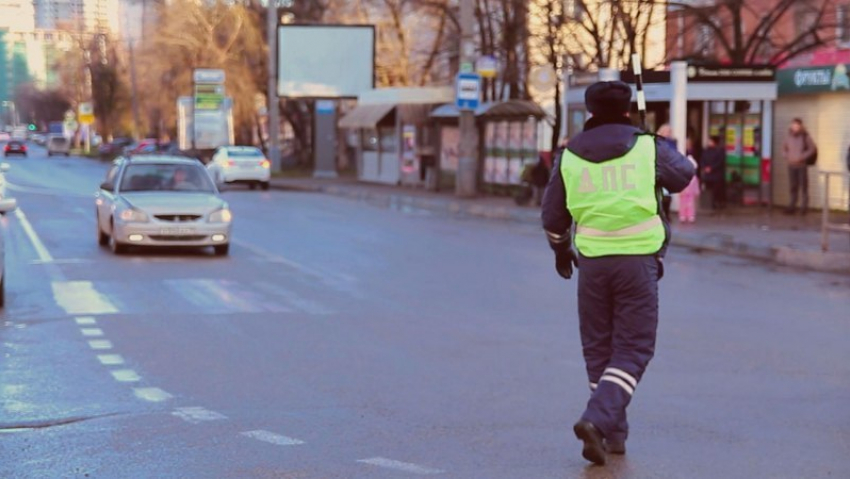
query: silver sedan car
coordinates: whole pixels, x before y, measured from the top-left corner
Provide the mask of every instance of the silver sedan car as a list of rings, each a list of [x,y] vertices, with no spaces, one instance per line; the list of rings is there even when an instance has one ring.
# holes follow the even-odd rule
[[[97,239],[100,245],[109,245],[114,253],[122,254],[131,246],[172,246],[213,247],[216,255],[228,255],[232,225],[232,214],[226,202],[220,197],[215,185],[204,167],[194,159],[161,155],[146,155],[129,158],[123,157],[115,160],[96,196]]]

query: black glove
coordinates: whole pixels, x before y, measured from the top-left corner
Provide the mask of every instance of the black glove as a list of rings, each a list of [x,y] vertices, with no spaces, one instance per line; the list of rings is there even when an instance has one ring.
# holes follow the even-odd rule
[[[576,256],[572,249],[568,247],[555,250],[556,262],[556,271],[561,277],[568,280],[572,277],[574,266],[577,268],[578,264]]]

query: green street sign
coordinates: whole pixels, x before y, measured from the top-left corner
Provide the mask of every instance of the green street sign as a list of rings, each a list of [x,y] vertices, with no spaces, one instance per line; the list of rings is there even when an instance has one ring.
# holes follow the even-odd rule
[[[809,67],[781,70],[777,72],[778,93],[781,95],[786,94],[810,94],[840,91],[850,91],[850,76],[848,76],[848,65],[839,64],[829,66]]]

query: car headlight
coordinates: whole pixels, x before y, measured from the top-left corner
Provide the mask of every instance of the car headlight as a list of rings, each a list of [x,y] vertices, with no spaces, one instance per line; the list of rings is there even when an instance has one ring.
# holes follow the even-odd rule
[[[139,223],[148,222],[149,218],[147,214],[143,211],[132,208],[128,208],[120,211],[119,217],[122,221],[130,223]]]
[[[232,215],[231,211],[227,208],[222,208],[210,214],[208,221],[212,223],[230,223],[232,220]]]

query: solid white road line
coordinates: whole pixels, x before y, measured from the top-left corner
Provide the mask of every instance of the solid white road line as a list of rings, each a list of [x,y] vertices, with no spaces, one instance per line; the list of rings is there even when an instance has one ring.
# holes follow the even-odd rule
[[[304,442],[300,440],[263,430],[254,430],[250,431],[242,432],[241,435],[272,444],[282,446],[302,445]]]
[[[108,354],[106,355],[98,355],[97,357],[101,364],[109,366],[116,365],[124,365],[124,359],[120,355],[114,354]]]
[[[93,317],[86,316],[88,317],[79,317],[75,318],[75,320],[76,324],[81,325],[95,325],[97,320]]]
[[[123,369],[119,370],[110,371],[115,380],[122,382],[137,382],[141,379],[135,371],[127,369]]]
[[[88,342],[91,348],[97,350],[105,350],[112,349],[113,346],[111,342],[107,340],[93,340]]]
[[[158,388],[152,387],[150,388],[134,388],[134,394],[137,398],[148,401],[153,402],[162,402],[173,398],[173,396],[165,391]]]
[[[83,335],[83,336],[90,337],[99,337],[104,335],[103,331],[99,328],[82,328],[81,331]]]
[[[373,458],[358,460],[357,462],[396,470],[419,475],[431,475],[440,474],[446,471],[429,468],[415,464],[398,461],[381,457],[375,457]]]
[[[98,314],[113,314],[118,312],[118,309],[104,296],[99,293],[90,281],[59,281],[51,284],[55,301],[62,308],[70,315],[83,314],[95,315]]]
[[[52,262],[53,258],[31,225],[21,208],[17,208],[14,213],[33,247],[38,257],[41,262]]]
[[[198,424],[205,421],[226,420],[226,416],[220,413],[206,409],[202,407],[184,407],[180,408],[176,408],[172,413],[172,415],[176,416],[187,422],[194,424]]]

